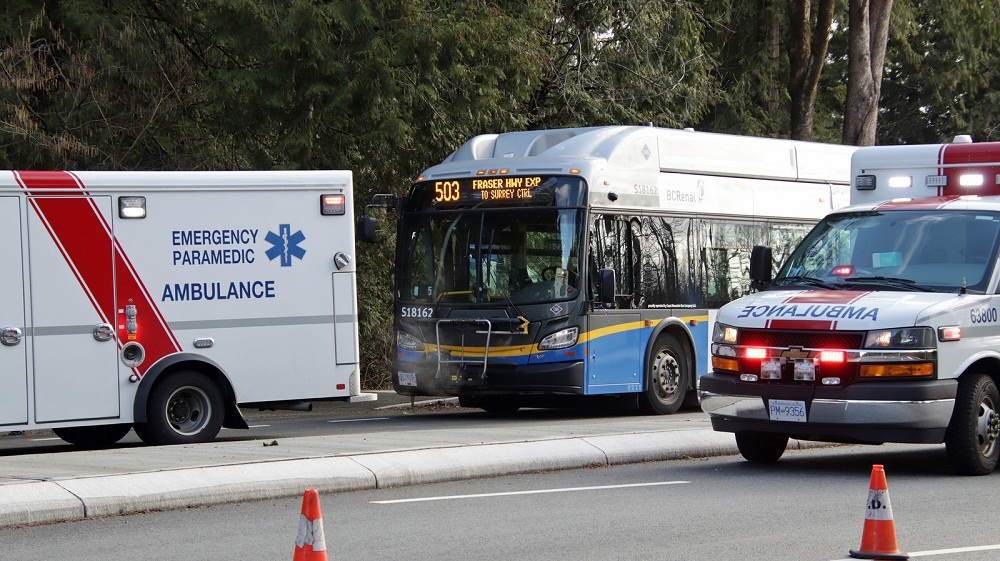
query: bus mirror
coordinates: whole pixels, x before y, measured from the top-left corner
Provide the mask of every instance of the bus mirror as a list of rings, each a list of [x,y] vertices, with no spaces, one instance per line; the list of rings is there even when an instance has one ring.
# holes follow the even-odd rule
[[[359,240],[368,243],[373,243],[377,241],[377,222],[375,218],[370,216],[362,216],[357,223],[357,236]]]
[[[751,253],[750,264],[750,273],[751,287],[755,289],[759,289],[770,285],[772,278],[772,255],[771,248],[766,246],[753,246]]]
[[[615,272],[613,269],[602,269],[598,271],[598,294],[600,303],[613,303],[615,300],[615,287],[616,283]]]

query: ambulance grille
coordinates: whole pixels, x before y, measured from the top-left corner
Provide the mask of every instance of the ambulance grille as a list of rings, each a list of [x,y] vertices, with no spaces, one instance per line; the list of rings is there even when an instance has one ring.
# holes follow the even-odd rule
[[[739,344],[744,346],[785,348],[796,347],[811,349],[838,349],[843,350],[860,349],[863,343],[864,332],[801,331],[762,330],[746,329],[739,329]]]

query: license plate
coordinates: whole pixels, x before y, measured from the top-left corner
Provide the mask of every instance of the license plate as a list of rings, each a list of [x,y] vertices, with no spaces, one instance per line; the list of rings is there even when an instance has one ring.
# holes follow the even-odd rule
[[[417,385],[416,373],[408,372],[398,372],[398,381],[400,386],[416,387]]]
[[[770,420],[774,421],[807,422],[805,402],[794,400],[781,400],[773,399],[769,401],[769,412]]]

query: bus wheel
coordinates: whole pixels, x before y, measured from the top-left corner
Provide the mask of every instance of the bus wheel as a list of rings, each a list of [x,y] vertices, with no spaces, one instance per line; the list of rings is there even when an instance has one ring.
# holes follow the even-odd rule
[[[748,461],[754,463],[773,463],[778,461],[785,451],[789,436],[776,434],[747,431],[735,433],[736,442],[741,455]]]
[[[957,473],[965,475],[984,475],[992,472],[1000,459],[1000,446],[997,441],[1000,436],[1000,393],[995,382],[990,376],[980,373],[973,373],[962,377],[959,383],[953,413],[945,438],[946,448],[949,460],[953,468]]]
[[[676,339],[669,335],[661,335],[656,341],[646,366],[645,389],[639,401],[641,411],[653,414],[668,414],[676,412],[683,404],[690,382],[690,373],[684,350]]]
[[[71,444],[86,448],[101,448],[113,445],[123,438],[133,427],[129,424],[115,424],[109,425],[57,428],[52,431],[61,439]]]
[[[141,439],[148,444],[186,444],[212,441],[221,429],[224,413],[223,397],[216,384],[207,377],[189,371],[174,374],[159,382],[153,389],[147,403],[147,422],[136,424],[135,428]]]

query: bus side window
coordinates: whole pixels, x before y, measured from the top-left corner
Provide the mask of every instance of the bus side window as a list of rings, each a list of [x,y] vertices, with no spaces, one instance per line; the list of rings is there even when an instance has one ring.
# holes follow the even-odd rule
[[[636,307],[641,303],[641,297],[637,292],[637,285],[641,271],[637,233],[640,229],[638,220],[612,215],[597,216],[591,226],[591,259],[590,284],[591,300],[595,299],[597,292],[597,269],[611,269],[616,272],[615,307],[625,309]]]

